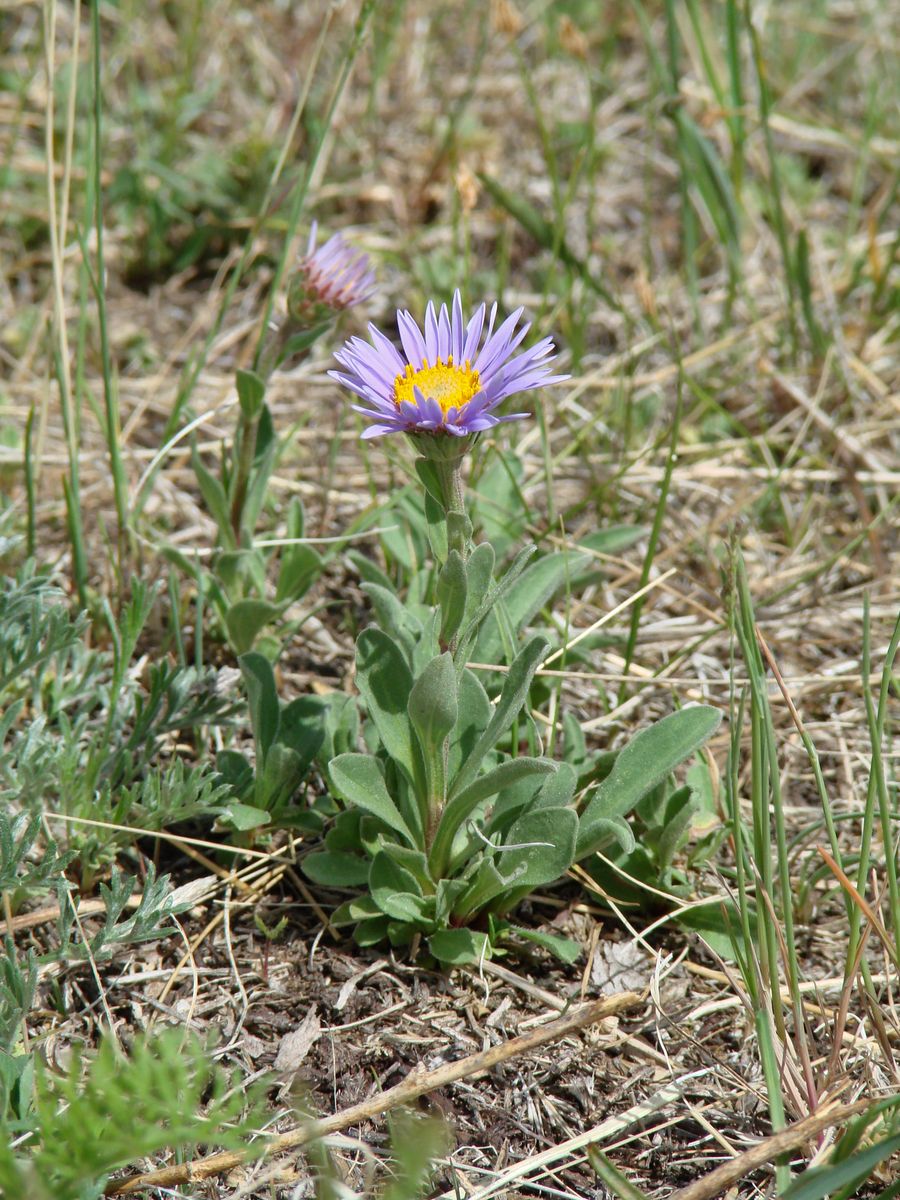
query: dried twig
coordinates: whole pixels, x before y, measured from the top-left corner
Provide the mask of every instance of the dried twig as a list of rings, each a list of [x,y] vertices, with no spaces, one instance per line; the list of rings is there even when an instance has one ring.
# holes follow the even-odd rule
[[[625,992],[583,1006],[522,1036],[430,1071],[417,1067],[398,1085],[324,1119],[306,1123],[272,1140],[263,1149],[264,1156],[298,1148],[317,1138],[331,1134],[361,1123],[449,1084],[478,1076],[503,1062],[560,1039],[571,1033],[640,1004],[643,998],[635,992]],[[228,1171],[255,1157],[253,1148],[241,1151],[224,1152],[110,1183],[104,1193],[109,1196],[134,1193],[151,1187],[174,1187]]]
[[[723,1164],[698,1180],[672,1194],[668,1200],[710,1200],[755,1170],[796,1149],[827,1128],[841,1123],[865,1111],[872,1103],[871,1099],[862,1099],[850,1104],[828,1107],[765,1139],[730,1161]]]

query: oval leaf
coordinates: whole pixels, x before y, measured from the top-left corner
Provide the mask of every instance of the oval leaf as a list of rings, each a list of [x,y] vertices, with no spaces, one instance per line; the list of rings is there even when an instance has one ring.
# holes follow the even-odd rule
[[[304,858],[301,865],[304,873],[310,879],[321,886],[339,888],[363,886],[368,880],[368,863],[359,856],[338,852],[324,851],[311,854]]]
[[[434,658],[427,664],[411,690],[408,703],[408,714],[417,734],[426,760],[441,745],[456,723],[458,714],[456,673],[451,653],[447,652]]]
[[[598,823],[601,818],[609,819],[629,813],[642,798],[662,781],[671,771],[699,748],[715,731],[722,718],[720,710],[704,705],[696,705],[678,711],[638,733],[619,753],[609,774],[597,788],[582,815],[578,840],[578,858],[583,857],[594,849],[599,834],[601,841],[607,830],[600,831]]]
[[[331,762],[329,769],[332,784],[341,799],[373,815],[404,838],[413,848],[416,843],[404,819],[388,792],[376,759],[364,754],[351,753],[340,755]]]

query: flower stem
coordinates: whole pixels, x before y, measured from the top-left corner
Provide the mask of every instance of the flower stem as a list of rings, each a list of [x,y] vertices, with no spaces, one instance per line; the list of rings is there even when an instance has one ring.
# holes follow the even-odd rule
[[[464,561],[468,558],[472,528],[466,513],[462,472],[463,456],[436,461],[441,483],[448,539],[448,548],[457,551]]]

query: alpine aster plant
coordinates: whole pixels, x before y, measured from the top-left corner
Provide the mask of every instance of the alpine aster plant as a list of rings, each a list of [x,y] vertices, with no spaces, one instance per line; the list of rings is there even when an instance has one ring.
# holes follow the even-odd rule
[[[353,336],[335,356],[344,370],[329,373],[365,402],[351,407],[372,421],[361,437],[373,438],[392,433],[447,435],[462,439],[504,422],[528,417],[527,412],[497,416],[495,410],[510,396],[541,386],[562,382],[570,376],[550,374],[549,364],[555,358],[553,341],[548,336],[520,354],[515,353],[531,327],[527,323],[517,328],[523,309],[517,309],[495,331],[496,303],[492,306],[485,331],[486,305],[482,303],[465,323],[459,290],[455,291],[450,314],[444,304],[437,313],[431,301],[426,309],[423,331],[408,311],[398,310],[397,318],[402,354],[375,325],[369,325],[371,343]]]

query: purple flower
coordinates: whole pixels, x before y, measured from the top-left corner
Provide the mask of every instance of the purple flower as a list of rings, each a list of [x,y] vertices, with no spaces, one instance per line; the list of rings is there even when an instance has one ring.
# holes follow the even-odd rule
[[[320,320],[329,313],[355,306],[369,298],[375,288],[376,278],[370,267],[368,256],[350,246],[339,233],[335,234],[319,249],[315,248],[318,223],[312,222],[306,254],[289,286],[288,303],[291,314],[303,324],[313,317]]]
[[[459,290],[454,295],[451,315],[444,304],[437,314],[433,302],[427,305],[423,333],[408,311],[397,311],[402,354],[380,330],[370,324],[371,343],[355,336],[334,356],[345,370],[329,373],[365,402],[352,408],[374,421],[361,435],[367,439],[398,432],[466,437],[504,422],[527,417],[527,412],[497,416],[494,411],[508,396],[540,386],[564,381],[570,376],[549,374],[555,345],[548,336],[520,354],[514,354],[531,326],[516,328],[523,310],[519,308],[495,330],[496,304],[492,307],[485,333],[486,306],[482,304],[465,324]]]

